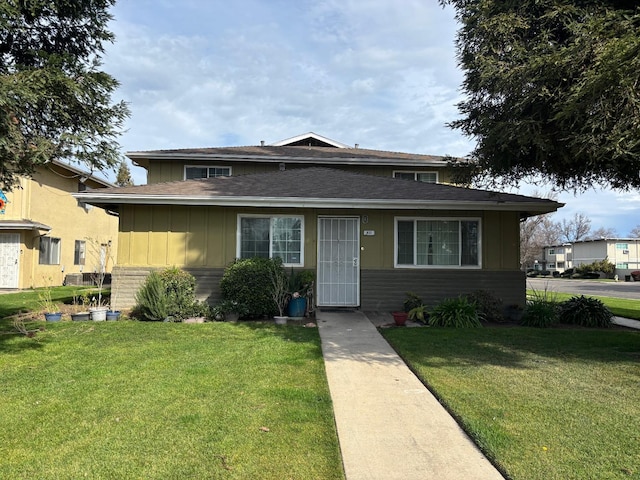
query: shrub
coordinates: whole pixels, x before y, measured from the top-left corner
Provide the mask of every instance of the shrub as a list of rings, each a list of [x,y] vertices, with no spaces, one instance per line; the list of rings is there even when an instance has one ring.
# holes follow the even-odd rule
[[[600,300],[594,298],[582,296],[575,296],[560,305],[559,312],[560,321],[571,324],[579,325],[587,327],[611,327],[613,314]]]
[[[470,302],[475,304],[477,310],[484,320],[489,321],[501,322],[504,321],[503,310],[503,304],[502,300],[494,295],[490,292],[485,290],[477,290],[467,295],[467,298]]]
[[[187,318],[191,316],[198,316],[200,308],[195,299],[195,288],[196,282],[194,276],[176,267],[172,267],[165,270],[160,273],[161,278],[167,300],[167,308],[168,316],[178,319]]]
[[[195,278],[190,274],[176,267],[172,267],[161,272],[152,272],[136,295],[136,305],[133,313],[148,320],[164,320],[168,318],[179,321],[191,317],[210,316],[209,306],[203,302],[198,302],[195,297]]]
[[[168,317],[167,300],[164,290],[164,286],[160,274],[156,272],[152,272],[146,279],[139,291],[135,294],[136,304],[134,310],[135,314],[147,320],[156,321],[162,321]]]
[[[423,299],[416,294],[412,292],[406,292],[406,298],[403,303],[403,308],[405,312],[409,312],[414,309],[423,305]]]
[[[615,271],[615,264],[611,263],[605,259],[600,261],[596,261],[590,264],[583,264],[575,267],[575,271],[581,275],[585,278],[599,278],[599,276],[592,275],[596,272],[600,272],[604,273],[606,277],[612,277]]]
[[[273,287],[270,273],[275,260],[255,257],[247,259],[238,259],[227,266],[220,283],[221,294],[224,299],[246,308],[247,315],[253,317],[259,317],[264,315],[271,316],[275,315],[277,311],[276,306],[273,301],[272,291]]]
[[[480,316],[476,308],[475,304],[471,303],[466,297],[462,296],[454,299],[446,299],[439,303],[431,312],[429,316],[428,325],[435,326],[461,328],[476,327],[481,327]]]
[[[557,307],[556,303],[543,298],[538,297],[528,301],[524,310],[522,317],[521,324],[525,326],[540,328],[545,328],[554,325],[558,321]]]

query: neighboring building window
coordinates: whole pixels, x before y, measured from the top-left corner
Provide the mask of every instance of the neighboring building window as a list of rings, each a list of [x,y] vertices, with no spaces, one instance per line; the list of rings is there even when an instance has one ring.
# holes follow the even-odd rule
[[[629,247],[628,243],[616,243],[616,249],[623,250],[628,250],[629,248]]]
[[[627,263],[616,263],[616,268],[619,269],[629,269],[629,264]]]
[[[74,256],[74,265],[85,265],[86,249],[86,241],[77,240],[75,241]]]
[[[291,216],[239,216],[239,223],[240,238],[238,256],[242,258],[260,257],[267,258],[273,258],[280,257],[285,265],[303,265],[303,252],[302,248],[303,230],[303,217]]]
[[[555,249],[549,249],[549,255],[555,255]]]
[[[564,248],[557,248],[556,250],[556,254],[559,255],[564,254]]]
[[[60,263],[60,249],[61,239],[52,237],[40,237],[39,250],[39,264],[50,265],[56,265]]]
[[[555,269],[556,268],[556,264],[554,263],[549,263],[547,267],[547,268],[551,268]]]
[[[185,180],[217,177],[224,176],[231,176],[231,167],[201,166],[186,166],[185,169]]]
[[[411,172],[407,171],[394,171],[393,174],[394,178],[399,178],[419,181],[427,183],[437,183],[438,179],[437,172],[419,172],[415,171]]]
[[[558,269],[563,268],[565,268],[565,262],[557,262],[557,267]]]
[[[480,222],[476,219],[413,219],[397,218],[396,223],[396,266],[435,267],[480,267]]]

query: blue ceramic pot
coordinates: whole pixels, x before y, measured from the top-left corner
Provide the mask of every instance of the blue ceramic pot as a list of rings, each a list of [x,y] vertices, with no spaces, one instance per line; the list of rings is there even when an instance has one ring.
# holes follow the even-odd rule
[[[288,316],[293,318],[294,317],[304,317],[306,308],[306,298],[302,297],[297,298],[293,298],[289,301],[288,308]]]

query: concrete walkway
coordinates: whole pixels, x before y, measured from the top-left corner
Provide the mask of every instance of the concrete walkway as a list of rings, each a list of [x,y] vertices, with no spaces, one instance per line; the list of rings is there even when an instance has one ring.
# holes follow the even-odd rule
[[[430,480],[494,480],[504,479],[483,455],[447,412],[417,378],[378,332],[374,324],[360,311],[335,313],[319,311],[317,317],[328,381],[334,408],[338,434],[347,480]]]

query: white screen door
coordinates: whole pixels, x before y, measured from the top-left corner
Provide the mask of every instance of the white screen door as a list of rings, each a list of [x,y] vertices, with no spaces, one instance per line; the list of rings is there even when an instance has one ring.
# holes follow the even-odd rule
[[[0,234],[0,288],[9,288],[13,289],[18,288],[19,267],[20,245],[20,234]]]
[[[318,227],[317,302],[318,306],[360,306],[360,274],[359,217],[320,217]]]

